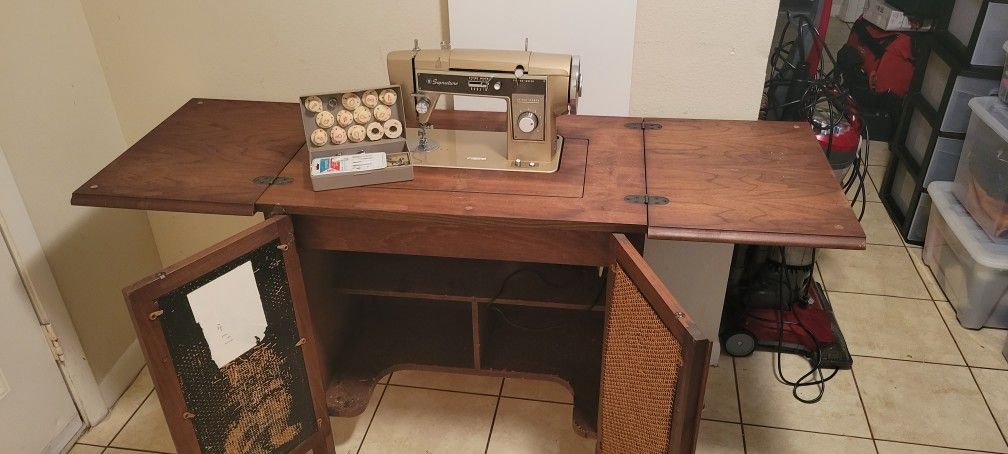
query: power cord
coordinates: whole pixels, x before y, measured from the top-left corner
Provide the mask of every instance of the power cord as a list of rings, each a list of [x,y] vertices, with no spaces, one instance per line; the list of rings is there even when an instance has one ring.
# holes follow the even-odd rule
[[[781,298],[781,303],[776,310],[777,318],[777,331],[778,339],[776,352],[775,375],[777,379],[783,383],[792,387],[792,394],[795,399],[806,404],[818,403],[825,394],[825,384],[836,376],[839,369],[834,369],[827,377],[822,374],[822,345],[811,330],[806,327],[797,313],[793,311],[794,301],[784,299],[785,292],[786,256],[784,247],[778,247],[782,263],[779,275],[779,294]],[[813,342],[815,348],[811,355],[810,361],[811,365],[810,370],[796,380],[792,381],[785,377],[782,366],[783,330],[785,324],[784,315],[784,306],[793,314],[796,321],[792,323],[801,328]],[[811,398],[805,398],[799,395],[800,388],[817,386],[817,394]],[[807,294],[808,286],[815,280],[810,276],[805,284],[805,291],[801,294]],[[789,288],[793,288],[790,273],[787,278]],[[814,265],[816,252],[813,248],[812,255],[812,262]]]
[[[820,131],[829,131],[824,153],[828,159],[833,154],[834,136],[840,126],[855,124],[852,110],[857,108],[855,101],[844,88],[842,74],[837,69],[837,60],[826,44],[824,39],[807,15],[793,15],[789,12],[769,61],[769,74],[764,86],[764,104],[760,110],[760,118],[805,120],[817,127]],[[850,202],[852,209],[860,202],[858,220],[862,219],[866,208],[865,182],[870,145],[867,125],[862,120],[860,135],[864,148],[863,152],[859,146],[850,170],[841,180],[841,185],[845,193],[855,188],[854,196]],[[806,60],[807,52],[804,41],[806,37],[811,38],[811,42],[819,51],[821,57],[815,69],[810,75]],[[792,26],[797,28],[796,35],[793,40],[784,42]],[[783,89],[790,96],[782,102],[776,97]],[[827,60],[831,63],[831,69],[827,72],[824,65]]]
[[[569,319],[562,323],[539,327],[528,326],[514,321],[502,310],[496,302],[506,290],[508,284],[514,277],[523,273],[528,273],[534,275],[542,282],[548,286],[559,289],[571,287],[571,284],[561,284],[553,283],[537,270],[525,267],[517,269],[504,278],[496,293],[491,297],[487,304],[487,308],[495,311],[505,323],[519,329],[536,332],[549,331],[568,325],[573,321]],[[606,287],[606,283],[609,270],[606,268],[600,277],[600,287],[591,305],[585,307],[584,311],[592,311],[600,302]]]

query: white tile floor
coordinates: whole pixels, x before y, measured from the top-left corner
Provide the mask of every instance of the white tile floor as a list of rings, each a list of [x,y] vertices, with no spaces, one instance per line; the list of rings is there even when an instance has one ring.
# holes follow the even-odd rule
[[[967,330],[958,325],[953,310],[920,257],[920,247],[905,245],[879,202],[877,194],[888,152],[885,144],[873,143],[866,194],[869,204],[863,224],[868,237],[868,251],[821,251],[817,277],[827,290],[854,358],[854,370],[842,372],[827,385],[825,397],[819,404],[801,404],[790,397],[791,390],[774,379],[770,354],[759,353],[747,358],[722,357],[721,366],[710,369],[698,449],[699,453],[809,453],[947,454],[971,452],[1008,452],[1008,362],[1001,354],[1008,330]],[[571,422],[571,395],[563,386],[550,382],[410,371],[395,372],[386,385],[380,385],[365,412],[356,418],[331,418],[338,453],[448,452],[453,453],[593,453],[595,442],[575,435]],[[174,452],[149,376],[144,370],[115,406],[107,419],[85,433],[71,454],[151,452]],[[793,378],[802,372],[803,361],[792,356],[784,361],[784,372]],[[830,31],[831,48],[847,38],[843,30]]]

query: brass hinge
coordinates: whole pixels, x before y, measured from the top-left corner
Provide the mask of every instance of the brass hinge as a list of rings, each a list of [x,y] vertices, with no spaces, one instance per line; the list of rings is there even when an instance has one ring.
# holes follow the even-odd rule
[[[60,364],[65,364],[65,356],[58,337],[51,323],[46,323],[41,325],[42,328],[46,337],[49,342],[49,346],[56,361]]]
[[[254,184],[267,185],[284,185],[289,184],[293,182],[293,178],[289,177],[285,177],[279,176],[275,177],[269,176],[258,176],[253,179]]]
[[[661,129],[662,127],[661,123],[649,122],[632,122],[624,124],[625,127],[630,129],[651,130]]]
[[[632,195],[626,195],[623,200],[629,203],[631,203],[650,205],[665,205],[669,203],[669,198],[662,196],[657,196],[642,194],[636,194]]]

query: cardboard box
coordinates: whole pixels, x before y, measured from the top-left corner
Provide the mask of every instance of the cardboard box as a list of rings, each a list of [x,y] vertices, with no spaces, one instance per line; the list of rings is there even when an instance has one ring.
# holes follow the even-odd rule
[[[412,160],[405,139],[402,92],[398,85],[370,89],[350,90],[334,93],[301,97],[302,120],[309,154],[308,172],[315,191],[412,180],[413,176]],[[365,92],[381,92],[391,90],[396,94],[396,101],[390,105],[383,102],[368,110],[362,123],[356,120],[343,127],[334,119],[341,110],[351,111],[340,102],[344,94],[355,94],[359,100]],[[378,107],[383,107],[390,117],[387,121],[398,122],[395,128],[396,135],[383,134],[382,122],[375,119]],[[366,139],[355,142],[348,138],[351,126],[368,131]],[[325,140],[319,143],[312,141],[315,132],[325,133]],[[316,116],[329,112],[328,125],[324,125]],[[342,142],[336,143],[336,135],[330,135],[337,129],[341,131]],[[310,99],[315,100],[314,111],[308,109]],[[372,124],[377,134],[371,133]]]
[[[884,30],[889,31],[907,31],[920,32],[932,30],[932,20],[928,19],[922,20],[912,19],[902,12],[889,4],[884,0],[869,0],[863,16],[867,21]]]

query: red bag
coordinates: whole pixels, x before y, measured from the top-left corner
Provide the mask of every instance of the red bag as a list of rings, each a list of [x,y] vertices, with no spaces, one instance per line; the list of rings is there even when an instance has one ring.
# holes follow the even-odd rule
[[[862,69],[867,76],[869,86],[877,93],[881,94],[890,92],[899,97],[905,96],[909,89],[914,71],[914,63],[911,37],[907,33],[885,31],[868,22],[864,18],[860,18],[853,24],[847,45],[857,51],[862,59]]]

